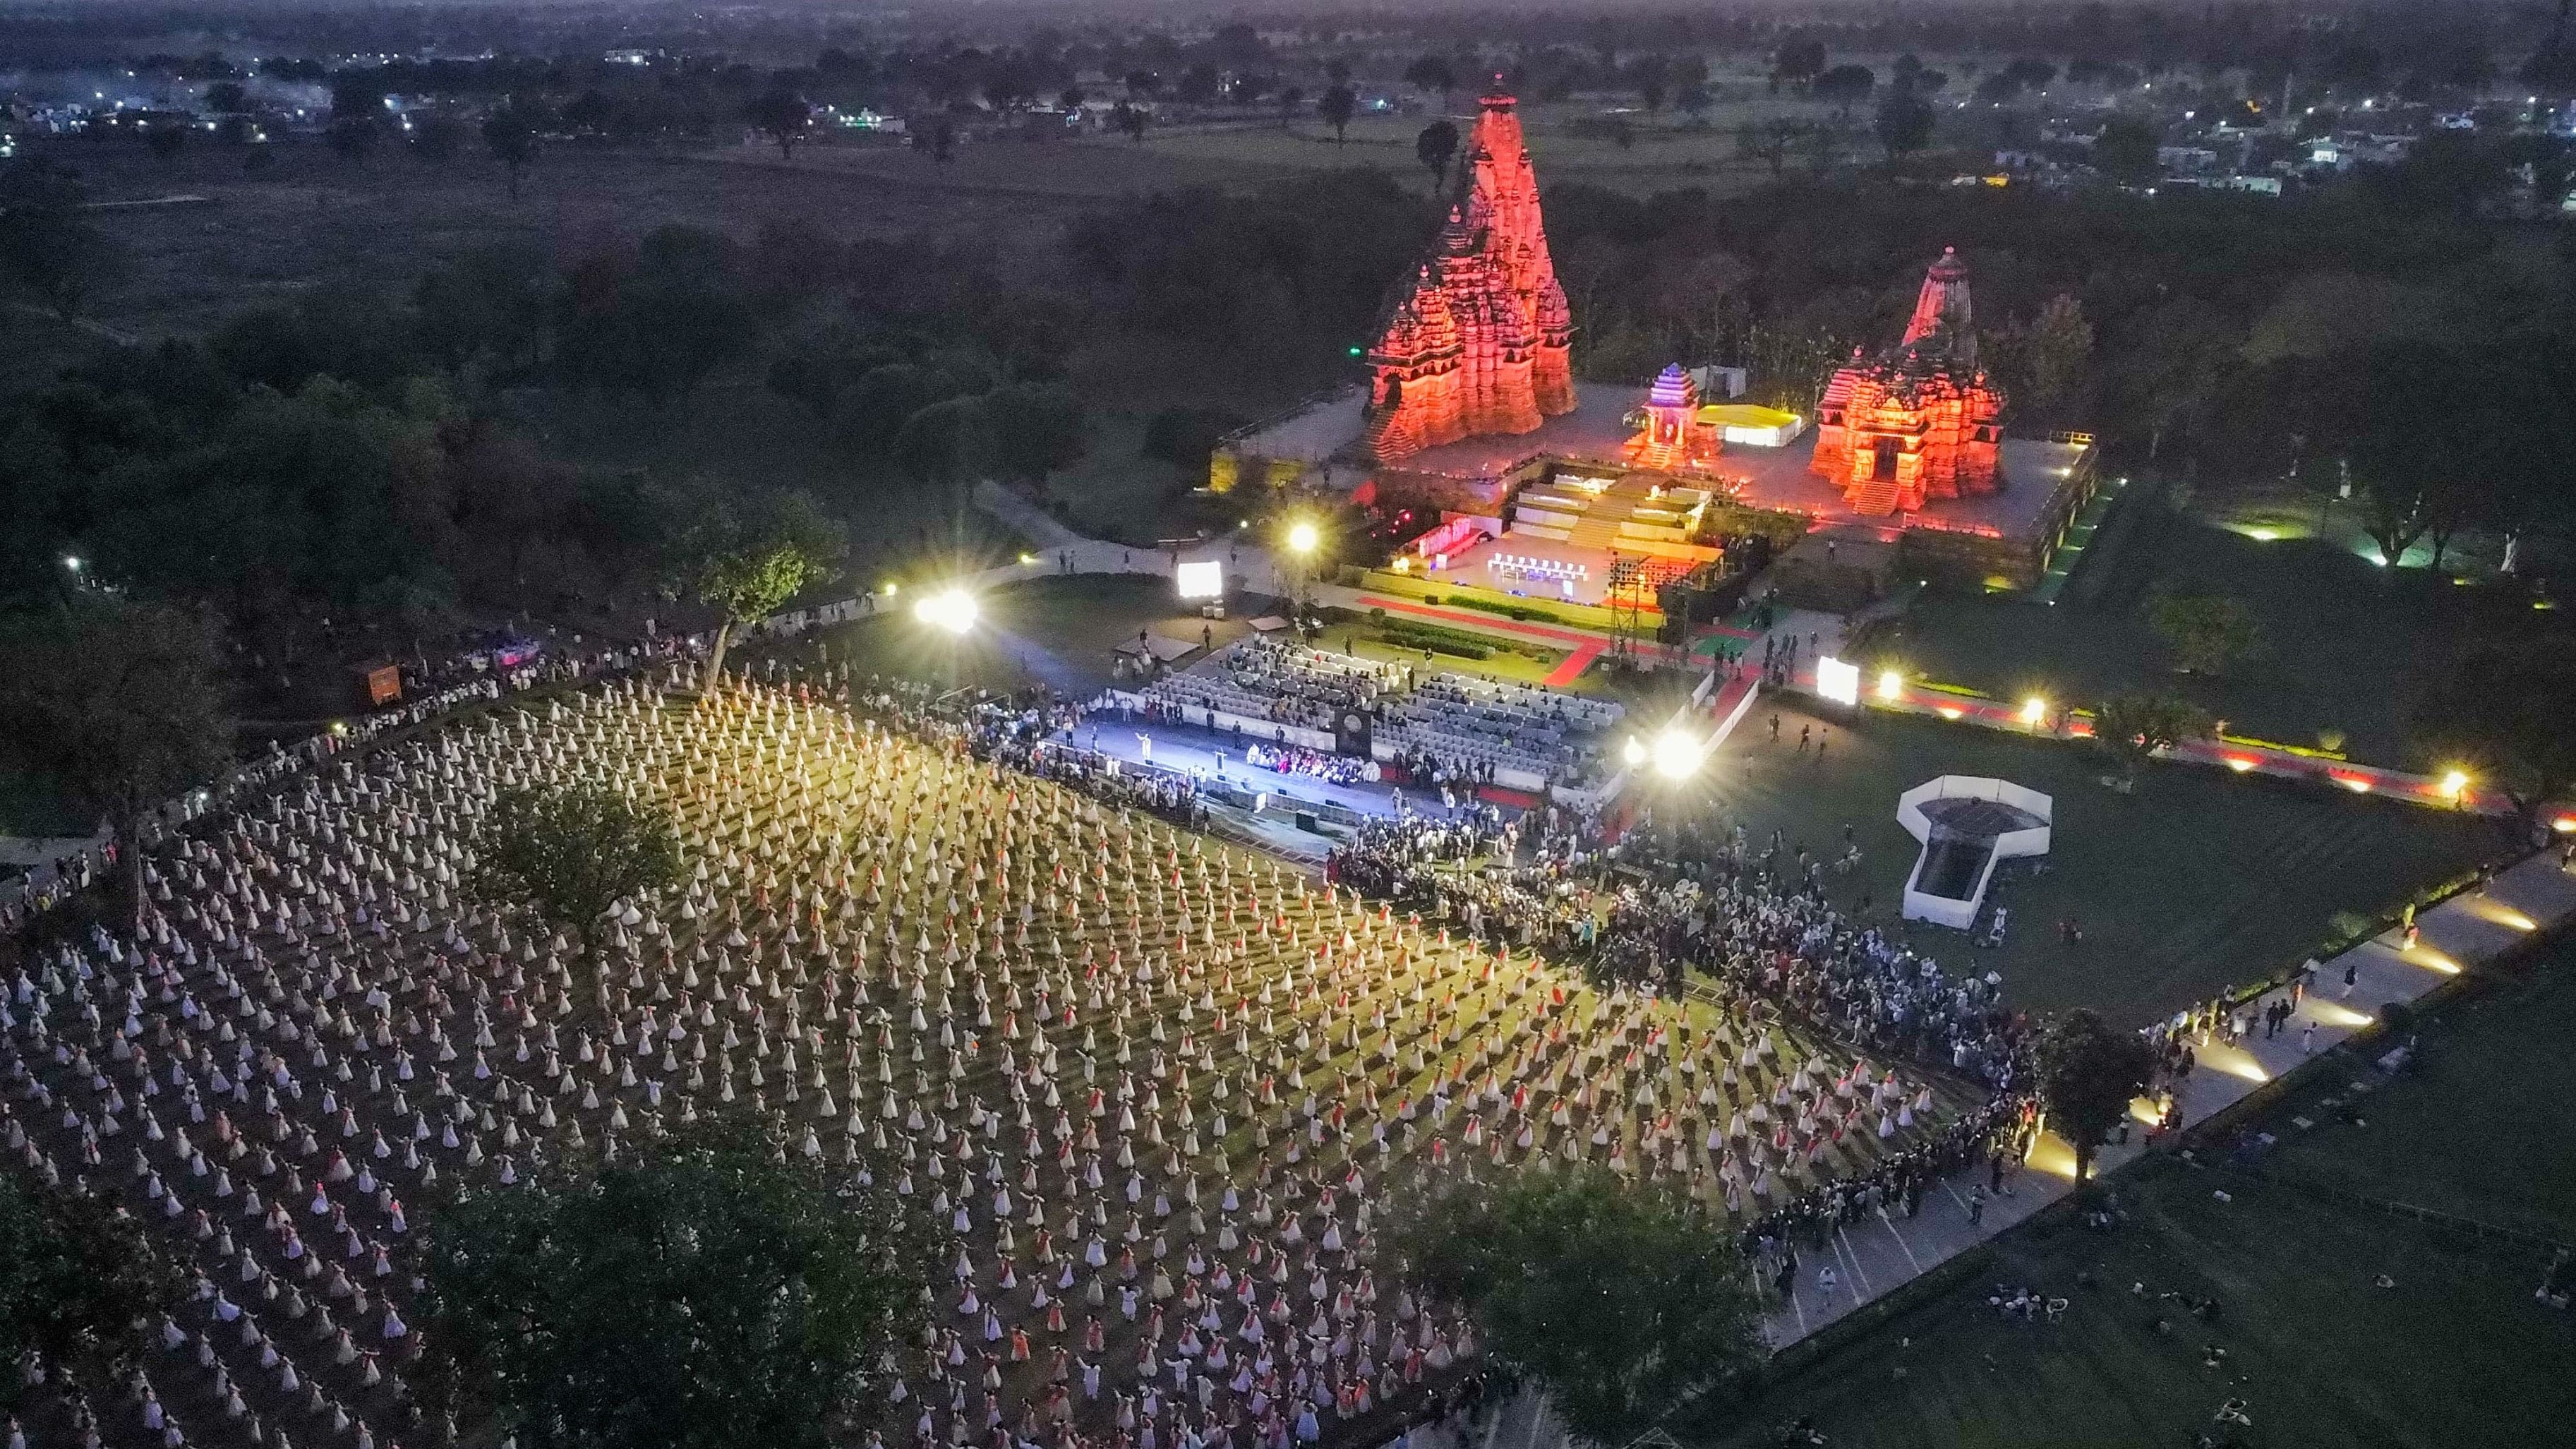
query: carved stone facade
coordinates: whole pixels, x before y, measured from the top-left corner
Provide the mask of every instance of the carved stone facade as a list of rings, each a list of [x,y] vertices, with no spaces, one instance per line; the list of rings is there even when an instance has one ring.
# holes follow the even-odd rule
[[[1393,307],[1367,360],[1372,376],[1365,416],[1365,439],[1371,458],[1383,463],[1468,436],[1527,433],[1577,405],[1569,367],[1573,322],[1548,250],[1534,174],[1512,97],[1498,91],[1483,97],[1461,171],[1465,194],[1453,208],[1434,245]]]
[[[1904,335],[1897,345],[1870,359],[1856,351],[1852,362],[1834,373],[1820,399],[1812,471],[1837,483],[1856,512],[1869,516],[1921,510],[1928,501],[1991,493],[1997,490],[2005,399],[1999,387],[1977,365],[1967,268],[1951,249],[1929,271]]]

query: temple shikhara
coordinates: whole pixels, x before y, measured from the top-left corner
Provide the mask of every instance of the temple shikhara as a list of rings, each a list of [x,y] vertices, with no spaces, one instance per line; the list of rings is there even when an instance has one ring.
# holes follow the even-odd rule
[[[1832,375],[1819,400],[1811,470],[1837,484],[1854,513],[1865,517],[1917,512],[1933,501],[1991,494],[1998,488],[2004,394],[1978,366],[1967,267],[1951,248],[1929,268],[1914,311],[1898,344],[1869,359],[1859,354]]]
[[[1372,460],[1386,464],[1467,437],[1526,434],[1577,406],[1570,365],[1573,319],[1549,255],[1537,184],[1512,96],[1497,90],[1484,96],[1466,150],[1463,195],[1391,312],[1367,359],[1372,378],[1365,413],[1365,443]]]

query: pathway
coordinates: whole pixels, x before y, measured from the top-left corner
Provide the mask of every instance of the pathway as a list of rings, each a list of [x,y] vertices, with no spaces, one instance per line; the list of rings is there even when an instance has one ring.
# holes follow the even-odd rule
[[[2418,915],[2418,944],[2407,950],[2393,931],[2323,962],[2298,1009],[2277,1036],[2232,1047],[2218,1040],[2196,1047],[2197,1065],[2177,1095],[2184,1127],[2200,1123],[2372,1026],[2386,1003],[2419,1001],[2451,977],[2513,948],[2525,935],[2576,917],[2576,875],[2560,867],[2555,852],[2542,852],[2501,873],[2488,887],[2464,893]],[[2010,1197],[1989,1197],[1981,1225],[1968,1224],[1966,1192],[1973,1175],[1955,1179],[1929,1199],[1915,1220],[1879,1218],[1836,1233],[1831,1256],[1843,1286],[1829,1299],[1816,1290],[1817,1257],[1805,1261],[1793,1300],[1765,1326],[1774,1345],[1787,1345],[2071,1192],[2074,1155],[2068,1142],[2045,1133],[2025,1171],[2015,1174]],[[2144,1128],[2152,1109],[2142,1101],[2133,1110],[2140,1124],[2129,1143],[2105,1145],[2097,1159],[2096,1174],[2114,1172],[2145,1154]],[[2342,981],[2348,965],[2355,979],[2348,993]]]
[[[2315,983],[2279,1034],[2230,1047],[2218,1041],[2197,1047],[2197,1066],[2177,1095],[2183,1126],[2196,1124],[2243,1100],[2267,1082],[2296,1071],[2372,1025],[2384,1004],[2421,1000],[2451,977],[2493,959],[2532,933],[2565,925],[2576,913],[2576,875],[2560,865],[2555,851],[2543,851],[2500,873],[2488,886],[2463,893],[2417,916],[2418,940],[2411,949],[2392,931],[2320,963]],[[1803,1251],[1793,1293],[1764,1320],[1764,1335],[1775,1349],[1794,1343],[1968,1249],[2026,1220],[2073,1191],[2073,1149],[2055,1133],[2046,1133],[2026,1166],[2006,1179],[2007,1196],[1989,1195],[1980,1222],[1970,1223],[1968,1190],[1984,1172],[1957,1174],[1924,1200],[1917,1217],[1879,1212],[1837,1229],[1823,1252]],[[1565,1449],[1568,1438],[1534,1393],[1525,1393],[1498,1412],[1483,1449]],[[2141,1130],[2127,1143],[2105,1145],[2096,1160],[2097,1177],[2115,1174],[2147,1152]],[[1840,1282],[1830,1296],[1819,1290],[1818,1270],[1830,1262]],[[2133,1109],[2143,1123],[2149,1108],[2142,1102]],[[2354,978],[2348,993],[2343,980],[2348,965]]]

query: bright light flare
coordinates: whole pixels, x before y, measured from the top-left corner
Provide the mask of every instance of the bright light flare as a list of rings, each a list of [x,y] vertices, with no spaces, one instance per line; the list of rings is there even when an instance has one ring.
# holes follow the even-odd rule
[[[2045,719],[2048,707],[2045,698],[2034,696],[2025,700],[2019,713],[2022,723],[2035,727]]]
[[[1818,658],[1816,669],[1817,694],[1829,701],[1847,706],[1857,706],[1860,694],[1860,671],[1857,665],[1828,656]]]
[[[1879,698],[1891,702],[1901,700],[1904,693],[1904,677],[1901,671],[1891,668],[1882,671],[1878,677],[1876,691]]]
[[[2230,770],[2240,774],[2249,772],[2255,769],[2257,763],[2254,759],[2243,756],[2227,756],[2224,763]]]
[[[1684,731],[1674,729],[1665,732],[1655,740],[1652,753],[1655,770],[1667,779],[1678,780],[1686,778],[1695,773],[1704,758],[1700,743]]]
[[[1632,735],[1627,740],[1622,751],[1625,762],[1632,767],[1642,766],[1648,761],[1649,753],[1644,743]]]
[[[1286,542],[1290,551],[1301,556],[1314,554],[1320,546],[1321,538],[1319,531],[1311,522],[1300,521],[1292,526],[1288,532]]]
[[[2446,772],[2442,777],[2439,784],[2439,791],[2443,796],[2456,800],[2460,798],[2470,785],[2470,777],[2461,770],[2453,769]]]
[[[1179,563],[1175,571],[1176,591],[1179,597],[1186,600],[1221,598],[1225,590],[1222,561],[1212,559]]]
[[[920,598],[914,605],[914,615],[921,623],[961,636],[969,631],[977,621],[979,610],[975,597],[961,589],[952,588]]]

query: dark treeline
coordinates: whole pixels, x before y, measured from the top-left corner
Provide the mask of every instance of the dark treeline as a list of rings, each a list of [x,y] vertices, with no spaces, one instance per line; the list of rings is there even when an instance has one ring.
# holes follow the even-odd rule
[[[591,400],[653,418],[719,373],[766,375],[769,388],[812,407],[838,455],[841,492],[819,502],[854,520],[887,488],[935,488],[976,476],[1038,476],[1080,454],[1084,409],[1060,380],[1073,324],[1070,300],[1014,290],[985,255],[911,241],[839,242],[792,221],[763,228],[749,243],[678,225],[556,256],[507,246],[472,251],[422,277],[405,296],[327,289],[239,314],[203,340],[110,350],[0,404],[0,461],[11,525],[0,531],[0,601],[30,602],[86,587],[172,598],[212,608],[234,638],[282,667],[310,649],[405,648],[464,622],[525,610],[558,615],[570,601],[651,607],[678,594],[691,540],[752,501],[678,470],[578,467],[552,455],[517,418]]]

